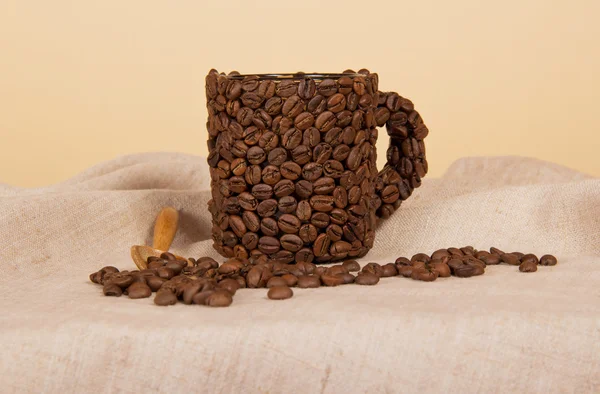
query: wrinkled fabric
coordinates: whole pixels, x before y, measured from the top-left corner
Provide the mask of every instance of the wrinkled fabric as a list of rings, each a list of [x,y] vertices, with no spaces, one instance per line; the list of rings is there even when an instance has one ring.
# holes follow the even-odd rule
[[[87,275],[106,265],[134,269],[128,253],[132,244],[151,244],[154,218],[163,205],[179,208],[182,221],[171,251],[184,256],[210,256],[222,260],[210,246],[209,172],[204,158],[180,154],[150,153],[123,157],[96,166],[63,183],[36,189],[22,189],[0,184],[0,357],[2,393],[60,393],[64,392],[137,393],[148,390],[169,393],[209,392],[214,393],[348,393],[437,392],[600,393],[600,180],[551,163],[520,157],[465,158],[455,162],[440,179],[427,179],[391,218],[379,225],[373,250],[361,262],[389,262],[398,257],[445,247],[472,245],[480,250],[495,246],[504,250],[556,255],[560,263],[553,267],[540,267],[536,273],[521,274],[516,266],[488,266],[485,275],[468,279],[444,278],[428,284],[399,277],[383,279],[376,287],[352,285],[333,288],[295,289],[292,300],[268,301],[265,289],[240,289],[229,309],[182,305],[157,308],[151,299],[104,298],[101,287],[90,282]]]

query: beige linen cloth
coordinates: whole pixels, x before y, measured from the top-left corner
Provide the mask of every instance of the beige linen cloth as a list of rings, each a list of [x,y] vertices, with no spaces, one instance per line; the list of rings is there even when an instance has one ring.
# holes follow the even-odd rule
[[[336,288],[296,289],[292,300],[268,301],[265,290],[239,290],[230,308],[214,309],[198,306],[156,307],[152,300],[102,297],[101,288],[88,280],[88,274],[107,264],[132,270],[129,252],[131,244],[150,242],[154,217],[165,204],[180,208],[183,222],[172,250],[186,256],[218,256],[211,248],[207,165],[203,158],[178,154],[156,153],[124,157],[99,165],[66,182],[38,190],[0,186],[0,393],[130,393],[153,392],[176,393],[476,393],[600,393],[600,180],[556,165],[527,158],[473,158],[458,160],[441,179],[428,179],[388,222],[378,229],[374,248],[364,261],[384,262],[443,247],[470,245],[482,249],[494,246],[511,251],[556,254],[560,264],[527,275],[510,266],[491,266],[483,276],[467,279],[449,278],[427,283],[401,278],[384,279],[375,287],[351,285]]]

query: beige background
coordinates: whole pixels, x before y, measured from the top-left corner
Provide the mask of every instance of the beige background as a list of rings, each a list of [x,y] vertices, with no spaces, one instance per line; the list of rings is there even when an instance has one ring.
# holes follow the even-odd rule
[[[440,175],[452,161],[461,156],[515,154],[543,158],[600,176],[600,159],[597,155],[600,138],[600,44],[599,3],[595,1],[416,1],[362,2],[354,1],[251,2],[115,0],[93,1],[5,1],[0,1],[0,182],[24,186],[39,186],[60,181],[98,162],[128,153],[159,150],[206,154],[204,76],[212,66],[220,71],[263,72],[315,71],[338,72],[348,68],[368,68],[379,73],[382,90],[396,90],[414,101],[432,132],[427,141],[431,175]],[[379,145],[382,160],[387,143],[382,132]]]

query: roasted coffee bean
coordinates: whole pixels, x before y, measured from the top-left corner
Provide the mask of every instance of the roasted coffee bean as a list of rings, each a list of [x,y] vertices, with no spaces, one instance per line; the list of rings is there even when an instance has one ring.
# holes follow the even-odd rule
[[[320,133],[318,129],[314,127],[311,127],[304,131],[303,136],[302,145],[300,146],[305,146],[312,149],[313,148],[317,146],[321,141],[321,137]]]
[[[317,90],[319,94],[324,96],[327,97],[334,95],[337,91],[337,84],[335,80],[331,79],[323,79],[317,87]]]
[[[321,164],[313,162],[306,164],[302,169],[301,173],[303,178],[308,181],[312,182],[318,180],[322,175],[322,171],[323,169],[322,164]],[[312,186],[311,188],[311,192],[313,190]]]
[[[267,154],[266,156],[265,150],[258,146],[254,146],[249,149],[248,148],[247,156],[246,156],[248,161],[252,164],[258,165],[259,164],[266,160]]]
[[[430,261],[430,257],[426,254],[422,253],[418,253],[414,255],[413,255],[411,259],[412,264],[413,263],[417,261],[421,261],[422,262],[427,263]]]
[[[334,159],[341,162],[347,159],[349,155],[350,151],[350,149],[348,145],[343,144],[336,146],[333,150],[332,155],[333,159]]]
[[[157,261],[153,261],[148,264],[148,268],[150,269],[154,269],[155,270],[161,267],[165,266],[166,262],[163,260],[159,260]],[[224,216],[228,218],[227,214],[226,216],[225,214]]]
[[[314,182],[314,187],[313,192],[316,194],[330,194],[335,188],[336,187],[334,179],[330,177],[321,177]]]
[[[277,201],[273,199],[267,199],[258,204],[257,211],[258,215],[259,215],[264,218],[272,216],[276,214],[278,206]]]
[[[295,82],[291,80],[283,80],[277,84],[275,91],[278,96],[285,98],[290,97],[296,94],[297,92],[297,86]]]
[[[295,185],[295,191],[299,198],[304,199],[308,198],[312,193],[313,192],[313,188],[312,183],[306,180],[299,180]]]
[[[316,84],[314,80],[310,78],[306,78],[301,81],[300,82],[298,86],[298,95],[303,99],[308,100],[314,96],[316,92]]]
[[[272,165],[268,165],[262,169],[262,179],[265,184],[272,185],[276,184],[281,178],[281,175],[279,167]]]
[[[302,247],[303,246],[303,242],[302,240],[299,236],[291,234],[284,234],[280,239],[281,247],[288,251],[295,252],[299,251]]]
[[[546,266],[553,266],[557,264],[557,258],[552,255],[546,254],[541,257],[539,261],[539,265]]]
[[[334,275],[326,273],[325,273],[320,276],[321,281],[324,285],[329,287],[333,287],[345,284],[345,282],[344,278],[339,275]]]
[[[281,175],[285,178],[293,181],[294,180],[298,179],[300,177],[302,172],[302,168],[297,163],[290,161],[283,163],[280,168]]]
[[[146,279],[146,284],[150,287],[151,291],[156,292],[160,289],[163,284],[167,281],[167,279],[156,276],[152,276],[147,278]]]
[[[326,233],[329,237],[330,237],[331,241],[336,242],[341,240],[343,236],[343,231],[341,227],[339,225],[335,224],[331,224],[327,226]]]
[[[321,281],[319,277],[320,276],[312,275],[305,275],[303,276],[299,276],[298,278],[297,287],[300,288],[317,288],[321,286]]]
[[[295,118],[296,117],[303,112],[304,108],[304,102],[299,96],[295,95],[287,99],[284,103],[282,109],[282,114],[291,118]]]
[[[207,290],[209,289],[198,292],[194,295],[192,299],[193,303],[199,305],[207,305],[207,301],[209,297],[213,294],[215,290]]]
[[[227,278],[222,280],[218,283],[217,288],[225,289],[226,290],[233,296],[241,286],[237,279]]]
[[[342,186],[338,186],[333,190],[334,203],[337,208],[345,208],[348,204],[348,195],[345,188],[341,187]]]
[[[135,282],[130,285],[127,289],[128,294],[129,298],[134,299],[146,298],[151,296],[152,291],[148,285],[144,282]]]
[[[279,166],[284,163],[287,159],[287,151],[283,148],[279,147],[270,151],[268,155],[268,163],[274,166]]]
[[[174,305],[177,303],[177,296],[172,291],[168,290],[164,290],[160,289],[162,290],[157,291],[156,295],[154,299],[154,303],[159,306],[163,306]]]
[[[294,213],[296,210],[298,204],[296,199],[292,196],[285,196],[280,199],[279,198],[278,207],[279,211],[283,213]]]
[[[302,248],[295,254],[294,259],[296,263],[311,263],[314,259],[314,255],[311,249],[309,248]]]
[[[430,264],[430,268],[433,272],[437,273],[438,277],[450,277],[451,275],[451,271],[449,266],[445,263],[440,260],[432,260]]]
[[[309,112],[303,112],[295,118],[294,123],[295,127],[300,130],[304,131],[311,127],[315,124],[315,119],[313,115]]]
[[[303,135],[302,130],[296,128],[292,128],[287,130],[283,136],[281,141],[282,145],[285,149],[292,150],[299,146],[302,141]]]
[[[259,239],[258,248],[260,251],[268,255],[276,252],[280,250],[280,243],[278,239],[271,236],[264,236]]]
[[[304,145],[299,146],[293,150],[291,155],[294,162],[300,165],[303,165],[307,163],[311,160],[312,156],[312,151],[308,146]]]
[[[440,250],[436,250],[431,256],[431,260],[435,260],[442,259],[446,257],[450,257],[450,253],[446,250],[448,249],[438,249]]]
[[[412,277],[413,268],[412,266],[408,266],[400,265],[402,266],[397,266],[399,274],[400,275],[406,278],[408,278]]]
[[[438,276],[438,272],[424,268],[414,268],[413,266],[413,272],[412,270],[411,278],[415,280],[419,280],[428,282],[436,280]]]
[[[248,232],[243,235],[243,236],[241,240],[242,244],[246,249],[251,250],[256,248],[257,247],[259,238],[257,234],[253,232]]]
[[[319,257],[324,255],[328,252],[330,244],[330,239],[326,234],[322,233],[323,234],[318,235],[314,242],[313,247],[313,252],[316,257]]]
[[[251,192],[254,197],[259,200],[266,200],[271,198],[273,194],[273,188],[271,185],[265,184],[257,184],[252,187],[252,191]]]
[[[298,279],[295,275],[289,274],[285,274],[280,277],[284,280],[286,286],[293,287],[298,283]]]
[[[314,122],[315,127],[320,131],[324,133],[332,129],[336,125],[337,121],[337,117],[333,112],[329,111],[325,111],[318,115]]]
[[[299,236],[305,244],[309,244],[313,242],[317,239],[318,233],[317,228],[312,224],[303,224],[300,228],[298,234]]]
[[[262,175],[262,171],[260,166],[256,165],[252,165],[248,167],[247,168],[244,174],[244,177],[248,185],[255,185],[259,183],[260,183]]]
[[[134,281],[134,279],[132,275],[128,273],[123,272],[120,272],[116,273],[112,273],[110,279],[103,284],[111,283],[114,284],[118,286],[122,289],[127,289]],[[100,283],[99,281],[95,283]]]
[[[398,271],[394,263],[388,263],[382,266],[382,272],[381,277],[390,277],[398,275]]]
[[[285,179],[280,181],[274,186],[273,190],[276,196],[279,198],[290,195],[295,192],[295,188],[294,184],[291,180],[287,179]]]
[[[313,159],[315,163],[322,165],[326,163],[332,155],[333,149],[330,144],[324,143],[320,143],[314,148],[313,153]]]
[[[334,197],[327,195],[315,195],[310,198],[310,204],[312,209],[316,211],[323,212],[330,212],[334,207]]]
[[[505,253],[500,256],[501,261],[507,264],[512,265],[519,265],[522,263],[521,262],[518,257],[514,254],[510,253]]]
[[[277,221],[273,218],[270,217],[262,219],[261,224],[261,232],[265,235],[276,237],[279,232],[279,228],[277,224]]]
[[[296,211],[295,213],[299,220],[303,221],[307,221],[311,219],[312,210],[310,206],[310,203],[306,200],[302,200],[297,204]]]
[[[274,96],[275,92],[276,85],[274,81],[270,80],[265,80],[261,81],[258,87],[257,94],[261,97],[267,98],[271,98]]]
[[[327,99],[322,95],[318,94],[308,101],[307,108],[307,110],[311,113],[316,116],[322,113],[327,107]]]
[[[285,233],[292,234],[298,233],[300,228],[301,224],[300,220],[296,216],[289,214],[284,214],[279,217],[278,223],[279,229]]]
[[[362,285],[366,285],[370,286],[375,285],[379,282],[380,278],[380,277],[372,273],[363,271],[357,275],[354,281],[355,284]]]
[[[451,255],[456,256],[463,256],[464,254],[461,250],[457,248],[451,247],[452,248],[448,248],[447,250]]]
[[[520,262],[521,260],[521,263],[529,262],[530,261],[537,265],[539,262],[538,257],[533,254],[525,254],[525,255],[521,257]]]
[[[277,276],[274,276],[267,281],[266,287],[269,288],[277,286],[287,286],[287,284],[285,280],[281,277]]]
[[[271,97],[266,101],[264,106],[265,110],[269,115],[274,116],[278,115],[282,110],[284,104],[283,100],[279,97]]]
[[[499,256],[500,256],[506,253],[503,251],[494,247],[491,247],[490,249],[490,253],[495,254]]]
[[[258,76],[254,76],[250,75],[251,76],[247,76],[241,81],[241,86],[244,91],[253,91],[257,89],[259,84]]]
[[[158,276],[165,279],[170,279],[176,275],[174,270],[170,268],[164,267],[162,267],[157,270],[157,272]]]
[[[233,176],[227,181],[221,181],[224,183],[223,187],[221,191],[224,196],[230,196],[231,193],[224,193],[223,191],[227,190],[234,193],[241,193],[247,190],[247,185],[243,177],[237,176]]]
[[[202,257],[197,260],[197,265],[200,266],[206,264],[206,267],[211,268],[218,268],[218,262],[212,258],[210,257]]]
[[[287,286],[275,286],[270,288],[267,294],[268,298],[274,300],[282,300],[291,298],[293,296],[293,292],[291,288]]]
[[[350,272],[355,272],[360,271],[360,265],[354,260],[347,260],[349,261],[345,261],[342,265],[343,266]]]
[[[520,260],[525,254],[524,254],[520,252],[512,252],[511,254],[515,256]]]
[[[381,265],[377,263],[372,262],[367,264],[362,268],[361,272],[366,273],[370,273],[380,277],[383,275],[383,269]]]
[[[468,246],[460,248],[462,252],[466,255],[474,255],[476,253],[473,247],[471,246]]]
[[[243,157],[247,154],[249,147],[247,146],[252,146],[258,144],[263,133],[262,130],[255,126],[252,126],[245,129],[242,134],[243,141],[236,141],[233,146],[236,147],[235,155],[239,157]]]
[[[327,100],[327,109],[335,114],[344,110],[346,106],[346,98],[343,94],[339,93],[337,93],[333,95]]]
[[[519,271],[524,272],[536,272],[537,270],[537,266],[538,264],[533,260],[529,259],[522,262],[519,266]]]
[[[258,142],[259,147],[263,148],[266,152],[269,152],[277,147],[279,143],[279,136],[272,132],[268,131],[268,132],[263,133]]]
[[[170,269],[174,271],[175,275],[179,275],[183,269],[183,268],[187,266],[187,262],[183,261],[175,260],[177,261],[171,261],[167,263],[164,267]],[[156,270],[152,270],[154,271],[144,276],[154,276],[156,275],[158,271]]]
[[[233,301],[232,295],[227,290],[223,289],[218,289],[211,293],[206,299],[205,305],[212,307],[226,307],[231,305]]]
[[[103,286],[103,294],[106,296],[110,296],[119,297],[121,296],[123,292],[121,288],[117,285],[113,283],[109,282]]]
[[[339,161],[335,160],[328,160],[324,163],[323,168],[323,173],[327,176],[329,176],[333,178],[340,178],[342,174],[344,171],[344,166]]]

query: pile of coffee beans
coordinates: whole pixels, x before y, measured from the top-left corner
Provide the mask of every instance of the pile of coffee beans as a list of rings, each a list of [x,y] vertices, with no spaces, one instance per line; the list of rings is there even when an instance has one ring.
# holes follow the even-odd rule
[[[341,74],[316,75],[298,74],[274,77],[251,75],[243,76],[236,72],[225,75],[212,69],[206,78],[208,143],[212,198],[208,204],[213,220],[212,235],[215,249],[223,256],[244,259],[264,255],[278,263],[321,263],[363,257],[373,245],[375,224],[378,217],[387,218],[419,186],[428,169],[424,143],[428,130],[412,102],[396,93],[378,91],[378,75],[362,68],[358,73],[348,70]],[[379,174],[376,169],[376,155],[377,127],[385,126],[391,139],[386,166]]]
[[[103,295],[119,297],[124,294],[134,299],[151,297],[152,292],[156,292],[154,303],[161,306],[173,305],[179,302],[217,307],[230,306],[238,289],[246,288],[268,288],[267,298],[274,300],[288,299],[294,295],[292,287],[303,289],[352,284],[370,286],[375,285],[383,278],[398,276],[429,282],[437,279],[453,276],[464,278],[485,274],[486,266],[499,264],[518,265],[521,272],[536,272],[538,265],[548,266],[557,265],[557,259],[551,255],[544,255],[540,258],[534,255],[517,252],[506,253],[496,248],[490,248],[489,252],[476,250],[470,246],[459,248],[440,249],[431,254],[417,253],[412,258],[400,257],[393,263],[382,264],[369,263],[361,267],[356,260],[347,260],[340,264],[326,267],[307,262],[288,264],[270,260],[264,255],[248,258],[231,258],[221,264],[209,257],[181,260],[168,252],[158,257],[150,257],[147,262],[148,268],[143,270],[121,271],[109,265],[90,275],[92,283],[103,285]]]

